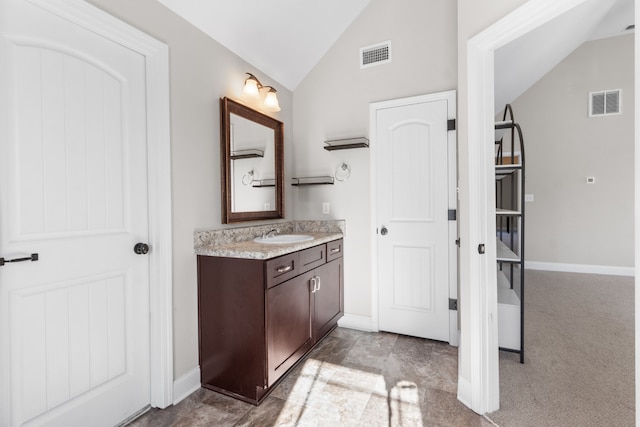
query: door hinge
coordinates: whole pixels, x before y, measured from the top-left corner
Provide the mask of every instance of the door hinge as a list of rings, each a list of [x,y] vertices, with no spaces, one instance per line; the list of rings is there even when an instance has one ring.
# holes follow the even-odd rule
[[[456,129],[456,119],[451,119],[447,120],[447,131],[457,130]]]
[[[455,240],[455,244],[459,247],[460,247],[460,238],[458,238]]]
[[[449,209],[448,212],[448,220],[451,221],[455,221],[457,218],[456,213],[456,209]]]
[[[450,297],[449,302],[449,310],[457,311],[458,309],[458,303],[457,299],[451,299]]]

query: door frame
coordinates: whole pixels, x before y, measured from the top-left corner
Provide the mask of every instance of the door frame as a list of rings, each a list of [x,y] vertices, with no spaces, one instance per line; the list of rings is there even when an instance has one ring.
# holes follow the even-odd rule
[[[152,407],[165,408],[173,403],[173,347],[172,302],[172,231],[171,198],[170,117],[169,80],[169,51],[168,46],[83,0],[26,0],[30,3],[97,34],[122,45],[144,57],[146,70],[147,153],[148,173],[149,239],[152,249],[149,253],[149,284],[150,334],[149,338],[150,388],[150,403]]]
[[[377,111],[385,109],[421,103],[446,100],[448,109],[447,116],[449,120],[456,119],[456,90],[440,92],[371,103],[369,108],[370,114],[370,128],[369,132],[370,140],[369,148],[370,152],[370,188],[371,202],[370,206],[372,230],[370,251],[371,263],[372,292],[371,297],[371,324],[373,331],[379,332],[379,289],[377,261],[378,255],[377,229],[378,225],[377,210],[377,121]],[[448,209],[457,209],[457,133],[455,129],[447,132],[448,180]],[[457,269],[458,264],[457,247],[455,243],[457,236],[457,219],[449,221],[448,227],[449,249],[449,264],[448,268],[449,284],[449,298],[457,301],[458,289]],[[449,345],[458,346],[459,342],[458,311],[449,310]]]
[[[468,234],[462,237],[460,293],[465,302],[460,339],[470,345],[460,347],[458,389],[458,399],[477,413],[483,414],[499,409],[499,369],[497,315],[495,222],[494,131],[495,114],[494,105],[494,53],[498,48],[589,0],[532,0],[524,4],[468,41],[467,46],[467,104],[468,110],[467,145],[460,148],[466,151],[468,158],[468,171],[464,187],[469,190],[463,196],[469,211],[461,222],[461,231],[467,230]],[[475,248],[481,242],[485,244],[485,256],[480,256]]]

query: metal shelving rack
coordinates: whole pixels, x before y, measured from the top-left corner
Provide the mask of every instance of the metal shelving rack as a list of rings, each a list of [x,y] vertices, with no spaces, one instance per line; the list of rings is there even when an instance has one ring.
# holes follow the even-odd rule
[[[524,275],[525,229],[525,157],[524,142],[521,127],[515,121],[511,106],[507,103],[502,121],[495,124],[496,163],[495,167],[496,185],[497,269],[499,334],[499,345],[501,350],[519,353],[520,363],[524,363],[524,301],[525,279]],[[510,135],[510,152],[505,156],[504,145],[505,135]]]

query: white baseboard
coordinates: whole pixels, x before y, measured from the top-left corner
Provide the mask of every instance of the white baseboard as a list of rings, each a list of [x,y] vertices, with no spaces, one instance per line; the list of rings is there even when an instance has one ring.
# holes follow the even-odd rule
[[[467,407],[472,408],[472,395],[471,384],[465,379],[459,376],[458,379],[458,384],[457,399]]]
[[[173,391],[173,403],[174,405],[178,403],[194,392],[198,390],[201,386],[200,377],[200,370],[199,365],[179,378],[174,380]]]
[[[372,327],[372,319],[371,317],[355,315],[351,314],[345,314],[338,322],[338,326],[342,327],[359,330],[370,332],[375,331]]]
[[[597,265],[576,264],[556,263],[543,262],[525,261],[525,269],[552,271],[581,273],[596,274],[635,277],[635,271],[634,267],[607,266]]]

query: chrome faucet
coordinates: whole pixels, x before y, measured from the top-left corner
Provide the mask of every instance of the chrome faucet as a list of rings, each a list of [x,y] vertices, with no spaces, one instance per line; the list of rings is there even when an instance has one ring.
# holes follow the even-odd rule
[[[269,231],[265,233],[264,232],[262,237],[265,238],[272,237],[279,232],[279,230],[278,228],[274,228]]]

